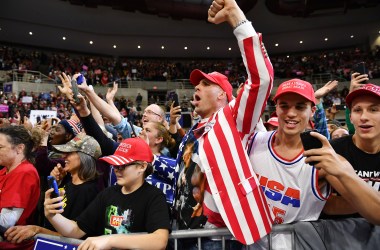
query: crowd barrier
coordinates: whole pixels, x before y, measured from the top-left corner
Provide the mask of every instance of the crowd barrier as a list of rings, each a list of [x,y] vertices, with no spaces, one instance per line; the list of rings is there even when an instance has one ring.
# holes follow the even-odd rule
[[[339,249],[351,249],[355,250],[360,249],[380,249],[380,226],[375,226],[369,223],[364,218],[348,218],[350,219],[330,220],[322,220],[311,222],[298,222],[290,224],[274,225],[271,234],[267,237],[268,249],[278,250],[279,249],[316,249],[320,250]],[[203,249],[201,245],[201,238],[208,237],[220,237],[222,241],[222,249],[224,249],[224,242],[226,238],[231,238],[231,234],[227,228],[220,228],[218,229],[175,230],[170,235],[171,241],[174,241],[174,249],[178,250],[178,240],[188,238],[197,238],[198,242],[198,250]],[[47,249],[51,250],[60,249],[74,250],[82,241],[77,239],[41,234],[35,235],[36,244],[34,250],[43,250]],[[246,246],[242,249],[251,249],[251,246]]]

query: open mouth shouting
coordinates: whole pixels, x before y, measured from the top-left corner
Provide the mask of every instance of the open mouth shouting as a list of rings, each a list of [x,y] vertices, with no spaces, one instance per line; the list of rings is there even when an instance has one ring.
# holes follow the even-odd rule
[[[194,94],[193,97],[194,100],[192,101],[191,102],[192,105],[197,106],[198,106],[199,103],[201,99],[199,95],[198,94]]]

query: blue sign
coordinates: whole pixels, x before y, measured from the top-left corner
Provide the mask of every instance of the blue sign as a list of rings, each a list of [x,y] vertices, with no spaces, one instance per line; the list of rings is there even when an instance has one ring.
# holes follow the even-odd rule
[[[63,250],[61,249],[70,250],[76,250],[78,247],[78,245],[75,245],[61,242],[52,240],[50,239],[39,237],[37,237],[34,247],[34,250]]]
[[[3,86],[4,92],[5,93],[12,93],[13,85],[11,84],[7,84]]]

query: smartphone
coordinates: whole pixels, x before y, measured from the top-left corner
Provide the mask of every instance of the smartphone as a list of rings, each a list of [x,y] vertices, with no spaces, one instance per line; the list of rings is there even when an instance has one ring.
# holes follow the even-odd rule
[[[55,198],[59,197],[59,192],[58,185],[56,181],[55,177],[51,176],[47,176],[48,186],[49,189],[52,188],[55,190],[51,193],[51,198]],[[58,210],[63,208],[61,207],[57,208]]]
[[[300,133],[301,141],[305,151],[308,150],[313,149],[320,148],[323,146],[321,141],[315,137],[314,138],[311,134],[310,136],[310,132],[317,132],[318,134],[318,131],[314,130],[310,130]],[[319,162],[311,162],[308,164],[313,165],[314,165],[318,163]]]
[[[369,72],[367,68],[365,66],[365,62],[361,62],[359,63],[355,65],[354,64],[353,71],[362,74],[360,75],[366,74],[370,73]],[[367,81],[362,81],[359,83],[363,84],[367,83]]]
[[[77,103],[79,103],[79,99],[77,95],[79,94],[79,92],[76,79],[72,79],[71,83],[72,87],[73,94],[74,100]]]
[[[81,73],[77,78],[76,80],[78,85],[81,85],[83,83],[84,77]]]
[[[178,99],[174,99],[174,107],[180,106]]]
[[[57,119],[52,118],[51,120],[51,124],[52,126],[56,124],[57,124]]]
[[[1,225],[0,226],[0,235],[3,239],[4,238],[4,234],[7,230],[7,228]]]

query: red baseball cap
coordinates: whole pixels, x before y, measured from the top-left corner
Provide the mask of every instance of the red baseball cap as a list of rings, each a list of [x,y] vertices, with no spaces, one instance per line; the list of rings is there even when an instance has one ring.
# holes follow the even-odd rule
[[[362,87],[355,90],[348,94],[346,98],[346,103],[349,108],[351,108],[352,104],[352,102],[356,97],[369,94],[370,95],[378,97],[380,97],[380,87],[376,85],[369,83],[362,86]]]
[[[147,162],[152,163],[153,159],[153,155],[151,150],[149,146],[143,139],[139,138],[129,138],[122,141],[118,147],[113,155],[107,156],[99,159],[105,161],[112,165],[118,166],[127,164],[136,161],[143,161]]]
[[[299,94],[305,98],[310,101],[315,105],[316,103],[315,95],[314,94],[314,90],[311,84],[308,82],[298,79],[291,79],[280,84],[280,85],[277,90],[276,95],[272,99],[276,102],[279,97],[284,94],[291,93]]]
[[[190,81],[195,87],[199,84],[202,79],[206,79],[216,84],[222,88],[226,93],[228,101],[230,102],[233,98],[232,91],[233,89],[231,84],[226,76],[218,72],[214,72],[206,74],[200,70],[196,69],[191,72],[190,77]]]
[[[278,127],[279,125],[278,121],[278,117],[270,117],[272,118],[268,119],[268,121],[264,123],[264,126],[270,125]]]

